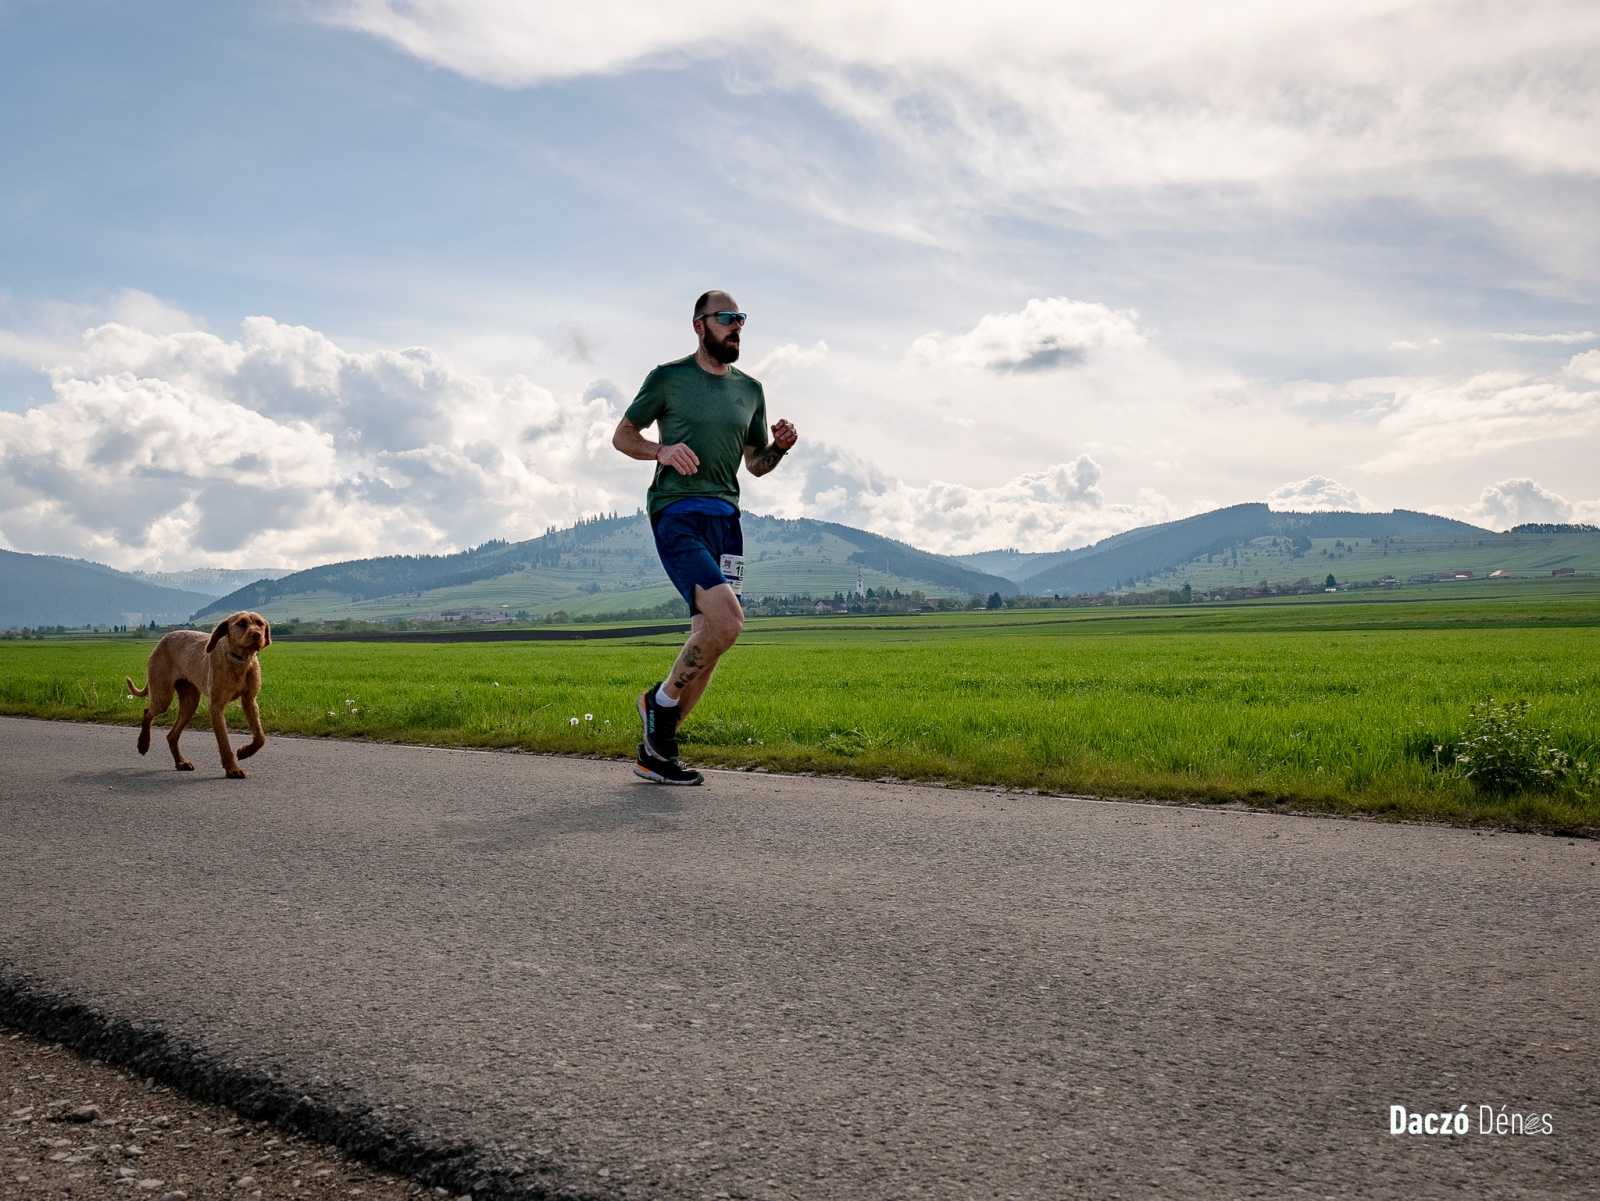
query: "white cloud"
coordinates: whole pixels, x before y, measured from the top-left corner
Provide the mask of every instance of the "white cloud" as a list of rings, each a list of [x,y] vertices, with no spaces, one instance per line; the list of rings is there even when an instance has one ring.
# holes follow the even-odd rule
[[[616,455],[608,440],[629,393],[606,378],[555,391],[520,375],[468,373],[428,347],[351,351],[315,329],[252,316],[230,337],[190,329],[157,333],[113,321],[96,325],[72,341],[49,371],[50,399],[25,413],[0,413],[0,531],[16,549],[81,555],[124,567],[285,566],[380,554],[449,551],[493,537],[524,538],[592,512],[639,506],[650,470]],[[1574,447],[1600,431],[1600,351],[1580,354],[1553,376],[1498,371],[1459,379],[1398,376],[1274,387],[1212,376],[1148,348],[1132,314],[1064,299],[990,317],[905,359],[829,353],[821,343],[780,345],[760,368],[793,375],[780,404],[806,429],[804,449],[771,476],[743,482],[751,511],[839,520],[945,553],[1008,546],[1051,551],[1197,510],[1202,494],[1228,504],[1265,493],[1278,509],[1372,509],[1355,488],[1318,474],[1273,488],[1261,451],[1316,442],[1319,463],[1357,462],[1367,454],[1397,501],[1420,508],[1453,480],[1447,465],[1527,446]],[[860,396],[925,396],[923,435],[908,441],[900,414]],[[1061,375],[1015,370],[1078,348],[1090,361]],[[1141,487],[1161,470],[1178,499]],[[853,449],[838,448],[838,430],[849,427]],[[1131,358],[1094,348],[1140,347]],[[954,362],[978,369],[944,379]]]
[[[619,406],[603,381],[581,396],[558,396],[518,375],[496,381],[460,372],[426,348],[349,353],[315,330],[252,316],[233,340],[193,331],[156,334],[112,322],[89,330],[69,360],[51,369],[52,400],[23,413],[0,413],[0,522],[16,549],[82,555],[123,567],[170,568],[249,561],[262,566],[299,566],[332,558],[454,550],[496,536],[520,539],[594,511],[636,508],[646,480],[608,445]]]
[[[1572,357],[1566,365],[1566,372],[1577,379],[1591,384],[1600,385],[1600,349],[1581,353]]]
[[[1530,478],[1503,480],[1484,489],[1474,510],[1475,515],[1491,528],[1503,529],[1527,522],[1567,522],[1573,520],[1574,505],[1565,498],[1542,487]]]
[[[1371,511],[1378,508],[1354,489],[1323,476],[1313,475],[1301,480],[1285,484],[1267,494],[1267,501],[1272,510],[1301,512],[1320,511]]]
[[[1562,333],[1511,333],[1499,332],[1492,335],[1495,340],[1517,343],[1550,344],[1564,345],[1600,341],[1600,332],[1585,330]]]
[[[1101,491],[1102,468],[1089,454],[983,488],[937,480],[920,484],[889,476],[858,455],[833,446],[813,443],[796,471],[786,480],[765,485],[760,510],[782,516],[803,516],[865,528],[935,552],[957,554],[1008,546],[1035,551],[1052,551],[1080,545],[1143,524],[1179,515],[1170,500],[1154,491],[1141,490],[1134,504],[1110,503]]]
[[[1588,218],[1600,202],[1600,88],[1592,64],[1600,53],[1600,5],[1574,0],[1483,13],[1463,0],[1304,0],[1230,5],[1224,22],[1203,6],[1148,0],[1091,9],[1043,2],[993,6],[902,0],[760,6],[707,28],[658,26],[609,38],[602,24],[587,38],[546,6],[461,6],[446,20],[433,8],[398,4],[373,30],[431,61],[503,84],[539,83],[558,74],[682,67],[768,97],[763,116],[786,107],[805,113],[727,172],[762,207],[832,224],[841,238],[863,232],[960,257],[961,279],[1009,273],[1039,291],[1068,291],[1134,305],[1172,331],[1175,305],[1265,309],[1240,323],[1259,329],[1327,289],[1366,306],[1376,329],[1426,313],[1438,288],[1491,287],[1513,267],[1529,295],[1579,295],[1600,268],[1600,225]],[[542,51],[524,59],[507,46],[536,41],[547,20],[585,44],[567,68]],[[1380,211],[1429,236],[1389,246],[1392,231]],[[1299,350],[1316,336],[1285,321]],[[942,315],[921,328],[959,329]]]
[[[149,293],[128,288],[107,292],[94,301],[82,302],[55,301],[24,303],[13,302],[0,292],[0,362],[10,361],[29,368],[39,369],[68,360],[77,353],[81,332],[87,327],[108,322],[118,322],[157,334],[201,329],[204,325],[191,315]]]
[[[1576,0],[1498,11],[1492,20],[1470,20],[1471,6],[1395,0],[1241,0],[1221,23],[1208,10],[1159,0],[1136,0],[1092,10],[1033,0],[993,7],[929,0],[808,0],[781,6],[735,6],[710,25],[629,0],[599,0],[580,9],[499,0],[351,0],[327,20],[383,38],[425,61],[503,86],[532,86],[549,80],[698,58],[787,61],[860,122],[891,120],[912,133],[943,125],[981,150],[975,134],[1024,118],[1008,139],[989,138],[992,162],[1020,162],[1030,177],[1066,168],[1087,178],[1169,181],[1261,177],[1304,166],[1333,171],[1380,168],[1422,152],[1442,160],[1469,146],[1549,168],[1596,169],[1600,155],[1588,134],[1596,94],[1582,67],[1600,32],[1593,5]],[[944,103],[915,110],[904,102],[917,86]],[[1560,63],[1575,69],[1557,82],[1540,73]],[[1078,151],[1061,162],[1042,152],[1064,146]],[[823,70],[828,62],[849,70],[855,82]]]
[[[662,53],[691,51],[711,36],[668,7],[617,0],[597,0],[581,9],[507,2],[349,0],[325,16],[326,21],[386,38],[419,58],[498,85],[516,86],[620,69]],[[771,27],[749,7],[734,7],[718,23],[717,33],[733,42]]]
[[[1442,345],[1441,338],[1433,337],[1423,340],[1413,340],[1401,339],[1390,342],[1390,349],[1406,351],[1417,351]]]
[[[1600,434],[1600,392],[1572,384],[1560,378],[1501,371],[1484,373],[1464,379],[1404,379],[1368,382],[1369,391],[1363,401],[1377,431],[1386,437],[1386,448],[1365,466],[1378,471],[1395,471],[1501,453],[1524,444],[1591,437]]]
[[[1020,312],[984,315],[969,333],[947,337],[933,332],[915,340],[910,351],[912,359],[927,365],[983,369],[1003,373],[1029,373],[1080,365],[1097,351],[1145,346],[1146,338],[1137,325],[1137,312],[1112,310],[1103,304],[1060,298],[1030,299]]]
[[[794,343],[786,343],[778,346],[764,356],[750,369],[750,373],[758,379],[780,376],[792,371],[818,365],[828,357],[829,349],[825,341],[819,340],[807,348]]]

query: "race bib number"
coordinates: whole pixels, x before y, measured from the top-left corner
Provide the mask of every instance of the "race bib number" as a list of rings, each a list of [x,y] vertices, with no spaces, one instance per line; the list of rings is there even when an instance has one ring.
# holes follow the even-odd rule
[[[742,595],[742,591],[745,567],[745,559],[743,555],[722,554],[720,561],[720,568],[725,580],[729,584],[736,595]]]

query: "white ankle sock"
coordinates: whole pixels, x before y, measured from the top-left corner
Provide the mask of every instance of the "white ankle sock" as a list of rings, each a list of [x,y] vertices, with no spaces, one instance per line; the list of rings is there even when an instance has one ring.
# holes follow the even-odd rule
[[[665,691],[665,684],[664,682],[658,687],[655,698],[656,702],[659,706],[670,708],[675,708],[679,704],[679,700],[668,696]]]

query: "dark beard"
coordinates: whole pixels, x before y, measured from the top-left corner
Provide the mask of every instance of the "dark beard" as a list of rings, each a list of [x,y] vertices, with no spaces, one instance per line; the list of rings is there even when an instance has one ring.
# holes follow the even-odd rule
[[[737,343],[726,341],[720,342],[714,341],[708,333],[702,339],[702,344],[708,355],[722,364],[733,364],[738,358],[741,350]]]

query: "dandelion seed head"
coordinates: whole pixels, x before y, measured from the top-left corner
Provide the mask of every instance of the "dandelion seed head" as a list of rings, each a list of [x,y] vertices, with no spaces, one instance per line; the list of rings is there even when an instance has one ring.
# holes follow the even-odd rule
[[[585,713],[582,719],[586,722],[592,722],[594,719],[594,715],[591,713]]]
[[[579,720],[577,716],[570,716],[569,719],[569,724],[574,727],[579,724]]]

